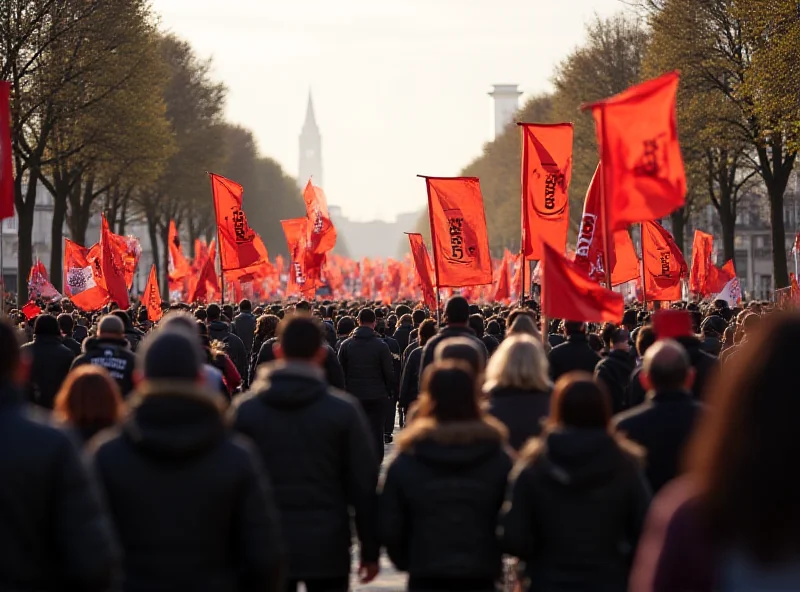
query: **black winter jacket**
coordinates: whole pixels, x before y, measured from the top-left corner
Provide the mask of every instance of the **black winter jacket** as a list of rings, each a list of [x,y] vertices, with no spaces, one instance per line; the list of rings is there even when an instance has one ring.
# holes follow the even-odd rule
[[[398,343],[401,354],[403,354],[408,346],[410,334],[413,329],[413,323],[401,323],[395,330],[393,337]]]
[[[75,357],[79,356],[82,352],[81,344],[76,341],[73,337],[64,335],[62,339],[62,343],[69,349],[70,349]]]
[[[373,399],[388,398],[393,395],[395,382],[392,357],[391,352],[387,344],[370,327],[358,327],[352,336],[342,343],[339,350],[338,356],[345,378],[345,391],[360,399]]]
[[[214,321],[208,324],[209,339],[221,341],[225,347],[225,352],[230,358],[236,367],[246,386],[247,384],[249,358],[243,342],[236,334],[232,333],[228,324],[221,321]]]
[[[612,414],[620,413],[631,405],[627,399],[627,391],[631,376],[635,368],[635,360],[628,351],[612,350],[609,355],[603,358],[597,365],[594,373],[596,378],[605,385],[611,398],[612,406]]]
[[[443,580],[458,579],[497,579],[501,573],[501,552],[496,535],[497,517],[502,505],[512,461],[504,448],[505,430],[496,420],[489,418],[477,421],[455,422],[439,425],[429,418],[416,418],[397,439],[398,453],[388,468],[379,496],[379,536],[392,561],[398,569],[408,572],[413,579]]]
[[[692,393],[696,400],[704,400],[706,388],[718,366],[719,362],[716,357],[704,351],[702,343],[697,337],[690,336],[676,338],[676,340],[687,350],[692,366],[695,370],[695,377],[692,386]]]
[[[401,351],[398,342],[392,337],[385,336],[381,338],[387,345],[389,347],[392,359],[392,363],[394,382],[392,392],[392,396],[397,396],[399,392],[402,371],[401,356]]]
[[[127,396],[133,389],[133,374],[136,357],[130,350],[129,343],[126,339],[103,338],[93,337],[85,340],[83,345],[84,353],[76,358],[72,364],[73,368],[86,364],[92,364],[104,367],[115,380],[119,386],[123,396]]]
[[[489,391],[489,413],[505,425],[509,432],[509,445],[516,451],[520,450],[529,439],[540,435],[542,431],[542,420],[548,416],[550,411],[550,392],[531,391],[506,387],[497,387]]]
[[[135,352],[138,348],[140,343],[144,337],[144,333],[135,327],[131,326],[131,327],[125,329],[125,338],[128,342],[130,346],[131,351]]]
[[[404,368],[402,372],[400,391],[398,402],[401,408],[408,409],[412,403],[416,400],[419,394],[419,389],[420,377],[419,375],[423,349],[422,347],[416,347],[407,357]]]
[[[614,438],[604,430],[567,429],[552,432],[528,445],[523,451],[510,492],[510,505],[501,519],[503,550],[526,563],[526,577],[531,581],[530,590],[549,592],[583,590],[626,591],[629,567],[642,529],[650,500],[650,494],[637,459],[623,450]]]
[[[614,418],[617,429],[646,450],[646,473],[653,492],[657,492],[669,481],[678,475],[685,446],[701,413],[702,407],[692,397],[690,393],[683,391],[656,392],[648,401]]]
[[[340,390],[344,390],[345,383],[342,369],[338,359],[332,348],[326,345],[327,355],[324,364],[325,377],[329,385]],[[258,367],[276,360],[274,353],[273,346],[277,342],[277,338],[271,338],[263,343],[256,359],[255,365],[251,365],[250,376],[250,383],[254,382],[258,374]]]
[[[570,371],[581,371],[593,374],[598,363],[601,359],[599,355],[590,348],[586,334],[570,335],[565,342],[554,347],[549,354],[550,370],[551,376],[554,381]]]
[[[420,376],[422,375],[426,367],[434,361],[434,354],[438,344],[447,339],[455,337],[467,338],[473,341],[480,351],[484,352],[484,361],[488,361],[489,354],[485,344],[475,333],[471,328],[460,326],[448,326],[440,330],[440,331],[426,343],[422,356],[420,371]]]
[[[260,372],[252,392],[235,401],[235,429],[251,438],[256,444],[274,484],[284,532],[289,543],[289,579],[342,577],[350,573],[350,507],[355,511],[355,523],[361,543],[362,561],[377,562],[379,552],[374,531],[375,491],[377,480],[377,462],[365,416],[355,399],[326,385],[321,369],[306,363],[278,361]]]
[[[22,403],[22,393],[5,384],[0,389],[0,463],[0,589],[18,591],[104,591],[110,587],[118,566],[118,554],[110,524],[100,506],[98,492],[79,456],[79,452],[67,434],[48,424],[44,412]]]
[[[24,344],[21,349],[31,357],[32,364],[27,392],[28,399],[35,404],[48,409],[52,409],[54,405],[54,399],[69,371],[74,357],[73,352],[63,344],[61,335],[36,335],[32,342]]]
[[[124,551],[124,592],[164,592],[182,590],[204,592],[281,591],[283,551],[276,509],[271,488],[256,452],[249,441],[232,435],[224,423],[222,413],[223,398],[214,391],[206,391],[196,384],[181,381],[145,384],[132,395],[131,414],[120,429],[101,433],[88,446]]]
[[[248,312],[241,312],[232,320],[233,331],[242,341],[249,360],[249,356],[252,350],[257,320],[253,314]]]

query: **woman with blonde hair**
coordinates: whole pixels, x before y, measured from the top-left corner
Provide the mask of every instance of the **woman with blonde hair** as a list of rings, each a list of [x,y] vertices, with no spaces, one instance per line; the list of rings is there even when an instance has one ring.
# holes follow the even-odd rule
[[[550,394],[552,390],[552,383],[549,377],[549,365],[542,344],[533,337],[523,334],[517,334],[509,337],[503,342],[489,362],[484,390],[489,398],[489,412],[506,426],[509,431],[509,444],[516,450],[520,450],[528,439],[538,436],[542,431],[541,421],[548,415],[550,408]]]
[[[55,400],[54,411],[55,417],[69,425],[84,444],[101,430],[114,426],[121,420],[125,412],[125,407],[118,384],[102,366],[87,364],[73,369],[67,376]]]

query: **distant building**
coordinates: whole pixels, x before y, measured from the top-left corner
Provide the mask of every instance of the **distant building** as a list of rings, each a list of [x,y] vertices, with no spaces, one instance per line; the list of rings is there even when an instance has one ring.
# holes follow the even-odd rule
[[[316,121],[311,93],[309,92],[306,115],[299,139],[299,158],[297,182],[300,188],[303,190],[311,177],[315,186],[324,187],[321,144],[321,135]]]
[[[512,122],[513,118],[519,107],[519,98],[523,93],[518,90],[518,85],[514,84],[495,84],[492,91],[488,93],[494,100],[495,138],[499,137],[507,125]]]
[[[393,222],[379,221],[359,222],[350,220],[343,215],[340,206],[328,206],[331,218],[337,229],[340,239],[344,238],[348,255],[351,259],[359,260],[365,257],[374,258],[397,258],[404,236],[403,232],[414,232],[419,216],[419,212],[399,214]]]

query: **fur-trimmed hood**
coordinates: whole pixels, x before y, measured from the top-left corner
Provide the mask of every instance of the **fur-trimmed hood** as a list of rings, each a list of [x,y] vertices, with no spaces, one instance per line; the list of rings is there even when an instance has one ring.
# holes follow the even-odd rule
[[[476,463],[494,454],[505,445],[507,438],[507,429],[499,422],[490,416],[479,420],[452,422],[440,424],[431,418],[417,418],[396,438],[396,446],[398,453],[413,456],[424,462],[435,464],[468,465]]]
[[[123,432],[136,448],[146,454],[162,458],[183,459],[203,455],[223,438],[227,428],[223,415],[226,403],[222,396],[200,384],[187,381],[146,381],[132,393],[129,403],[131,410],[122,427]]]

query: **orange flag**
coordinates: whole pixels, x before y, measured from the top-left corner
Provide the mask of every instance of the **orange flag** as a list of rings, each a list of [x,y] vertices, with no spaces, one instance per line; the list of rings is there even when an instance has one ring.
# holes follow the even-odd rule
[[[689,288],[692,293],[699,294],[704,296],[711,293],[710,287],[708,281],[711,274],[712,262],[711,260],[713,247],[713,236],[699,230],[695,230],[693,241],[692,254],[692,263]]]
[[[332,250],[336,244],[337,234],[334,226],[330,218],[325,194],[321,188],[313,185],[309,179],[303,195],[306,208],[306,216],[309,221],[307,230],[309,250],[316,254],[323,254]]]
[[[525,258],[529,260],[538,260],[542,258],[541,243],[547,243],[560,252],[565,251],[569,224],[568,189],[571,177],[572,159],[573,127],[572,123],[544,124],[520,124],[522,133],[522,239]]]
[[[681,280],[688,273],[688,268],[682,253],[669,232],[656,222],[649,221],[642,224],[642,243],[644,276],[643,280],[644,298],[649,301],[676,301],[682,299],[682,289]]]
[[[434,288],[434,274],[428,252],[421,234],[417,233],[406,233],[408,236],[418,283],[422,291],[425,304],[432,309],[436,308],[436,298]]]
[[[169,273],[169,279],[172,281],[178,281],[191,274],[191,267],[183,253],[178,232],[174,220],[170,220],[168,235],[169,261],[170,266]]]
[[[268,261],[267,249],[258,234],[250,228],[242,208],[243,187],[237,183],[216,174],[210,173],[217,222],[222,269],[224,271],[244,268],[255,265],[262,264]]]
[[[598,282],[605,282],[605,260],[603,255],[605,250],[603,214],[600,185],[602,163],[599,163],[590,184],[585,200],[583,213],[577,239],[575,262],[586,275]],[[611,286],[619,285],[639,277],[639,261],[627,228],[614,232],[610,242],[608,258],[611,269]]]
[[[305,274],[307,229],[308,220],[304,217],[280,221],[286,239],[290,257],[287,287],[286,291],[288,295],[307,290],[307,283],[314,283],[309,281]]]
[[[422,177],[426,179],[434,262],[439,287],[456,287],[492,284],[492,268],[483,202],[478,179],[473,177],[444,178]]]
[[[685,204],[686,180],[677,134],[676,99],[679,77],[676,71],[632,87],[615,96],[583,107],[592,111],[596,124],[596,131],[602,159],[604,163],[604,190],[608,219],[607,228],[612,231],[624,229],[632,223],[660,219]]]
[[[196,279],[191,277],[189,293],[189,302],[193,303],[201,299],[209,299],[209,286],[216,292],[219,288],[218,278],[214,269],[216,254],[216,244],[213,239],[209,246],[207,255]]]
[[[508,301],[511,296],[510,284],[511,282],[510,277],[508,251],[506,251],[500,265],[498,272],[498,279],[497,286],[494,292],[493,299],[494,302],[501,302]]]
[[[711,265],[709,277],[709,284],[710,294],[716,294],[722,291],[727,283],[736,277],[736,272],[734,266],[733,260],[729,260],[720,268],[714,265]]]
[[[155,265],[153,263],[142,298],[142,303],[145,307],[147,311],[149,320],[155,322],[159,321],[163,315],[162,306],[162,301],[158,284],[157,274]]]
[[[10,82],[0,80],[0,220],[14,216],[14,193],[12,159],[11,132],[10,105]]]
[[[90,250],[68,239],[65,239],[64,260],[64,292],[79,309],[86,311],[98,310],[108,303],[110,298],[104,287],[104,283],[99,275],[101,269],[98,259],[95,266],[89,259]],[[95,246],[95,251],[99,250]]]
[[[602,287],[582,273],[579,268],[550,246],[545,245],[542,262],[542,282],[541,303],[543,314],[549,318],[593,322],[621,322],[624,310],[623,295]]]
[[[124,257],[125,253],[120,247],[119,241],[115,240],[115,235],[110,231],[108,223],[104,215],[101,215],[100,263],[107,290],[111,299],[117,303],[121,309],[128,309],[130,305],[126,281]]]

